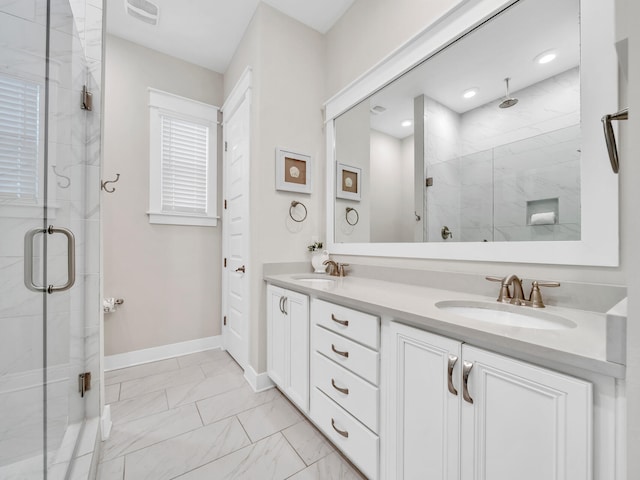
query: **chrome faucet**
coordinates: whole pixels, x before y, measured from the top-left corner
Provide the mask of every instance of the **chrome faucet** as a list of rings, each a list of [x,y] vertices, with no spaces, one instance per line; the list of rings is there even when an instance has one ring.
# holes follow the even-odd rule
[[[550,287],[560,287],[560,282],[545,282],[533,281],[529,299],[525,298],[522,286],[522,282],[520,278],[514,274],[512,274],[502,278],[493,276],[484,277],[489,281],[500,282],[501,286],[497,301],[503,303],[509,303],[513,305],[528,306],[535,308],[544,308],[545,306],[543,302],[541,292],[539,286]],[[512,296],[509,287],[513,286],[513,294]]]
[[[327,260],[322,263],[329,266],[329,270],[328,274],[331,276],[335,276],[342,277],[346,276],[345,269],[344,267],[349,266],[348,264],[339,263],[332,260]]]
[[[502,285],[507,287],[511,285],[513,286],[513,294],[509,302],[514,305],[525,305],[524,292],[523,292],[521,279],[516,276],[515,274],[511,274],[502,280]]]

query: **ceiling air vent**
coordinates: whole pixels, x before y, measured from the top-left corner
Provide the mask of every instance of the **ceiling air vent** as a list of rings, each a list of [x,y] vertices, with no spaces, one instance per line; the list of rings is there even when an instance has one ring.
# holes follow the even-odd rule
[[[141,21],[151,25],[158,25],[159,9],[157,5],[147,0],[124,0],[126,10],[129,15]]]
[[[387,110],[386,109],[384,106],[376,105],[370,109],[371,113],[375,115],[382,113]]]

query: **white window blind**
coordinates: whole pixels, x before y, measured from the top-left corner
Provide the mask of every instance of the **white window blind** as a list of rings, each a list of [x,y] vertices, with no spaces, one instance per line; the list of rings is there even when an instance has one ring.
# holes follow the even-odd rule
[[[36,201],[38,196],[38,157],[40,105],[40,85],[11,77],[0,75],[0,195],[4,197]]]
[[[201,226],[216,226],[218,221],[216,200],[217,168],[218,107],[158,90],[149,87],[149,111],[150,115],[149,144],[150,179],[149,184],[149,222],[155,224]]]
[[[162,173],[161,206],[163,212],[178,212],[207,214],[207,180],[209,159],[208,150],[209,127],[166,115],[161,115],[161,163]]]

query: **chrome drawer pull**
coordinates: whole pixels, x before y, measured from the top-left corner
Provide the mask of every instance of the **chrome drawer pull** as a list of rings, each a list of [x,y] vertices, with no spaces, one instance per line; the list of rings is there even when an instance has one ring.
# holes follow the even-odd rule
[[[335,426],[335,421],[332,417],[331,422],[331,424],[333,428],[337,433],[346,438],[348,438],[349,434],[348,431],[344,431],[339,429]]]
[[[341,320],[336,318],[334,314],[331,314],[331,318],[333,321],[346,327],[349,325],[349,321],[345,320]]]
[[[349,393],[349,389],[348,388],[344,388],[338,387],[335,383],[335,381],[332,377],[331,382],[333,388],[342,393],[346,395],[350,394]]]
[[[331,348],[333,352],[346,358],[350,357],[349,356],[349,352],[346,352],[337,350],[334,344],[333,345],[332,343]]]
[[[473,400],[469,393],[468,388],[468,378],[472,368],[473,368],[473,363],[468,362],[464,361],[463,364],[463,396],[464,400],[473,405]]]
[[[458,392],[454,386],[453,381],[453,373],[454,367],[458,359],[458,357],[454,355],[449,355],[448,360],[448,389],[450,393],[456,396],[458,395]]]

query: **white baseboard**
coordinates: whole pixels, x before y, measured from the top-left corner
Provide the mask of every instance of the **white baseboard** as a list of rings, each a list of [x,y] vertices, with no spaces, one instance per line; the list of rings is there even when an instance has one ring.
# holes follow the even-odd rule
[[[104,370],[108,371],[132,366],[203,351],[221,348],[222,340],[222,336],[214,336],[182,342],[140,350],[119,354],[112,355],[104,357]]]
[[[112,426],[110,407],[110,405],[105,405],[103,410],[103,414],[101,418],[101,435],[102,441],[106,441],[109,438]]]
[[[275,387],[275,385],[269,377],[267,373],[257,374],[253,368],[249,364],[244,372],[244,377],[255,392],[259,392],[267,390],[271,388]]]

